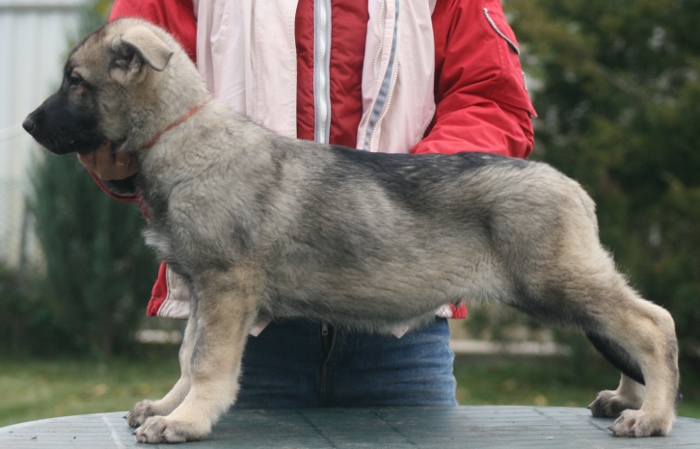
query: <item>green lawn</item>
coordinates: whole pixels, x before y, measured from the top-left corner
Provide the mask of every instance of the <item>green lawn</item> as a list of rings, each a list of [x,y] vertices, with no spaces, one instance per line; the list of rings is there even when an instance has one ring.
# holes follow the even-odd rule
[[[127,410],[136,402],[144,398],[158,398],[165,394],[177,379],[179,371],[175,356],[167,358],[132,361],[120,359],[104,363],[81,361],[0,360],[0,426],[37,419],[78,414]],[[458,402],[463,405],[499,404],[585,406],[592,401],[599,389],[615,388],[618,376],[614,370],[601,361],[586,368],[588,375],[580,376],[564,359],[507,359],[488,357],[459,357],[455,362],[455,375],[458,380]],[[685,399],[679,409],[679,415],[700,418],[700,395],[697,390],[684,391]]]
[[[527,405],[585,407],[593,401],[600,390],[617,388],[620,373],[600,357],[594,356],[583,367],[573,366],[570,360],[565,358],[513,357],[509,358],[457,356],[454,370],[458,385],[457,398],[460,405]],[[681,388],[684,398],[678,407],[678,416],[700,418],[700,383],[693,373],[684,372],[682,376],[683,381]]]
[[[565,366],[560,366],[559,360],[515,357],[510,359],[497,359],[486,357],[462,357],[457,358],[455,365],[455,375],[458,381],[457,399],[461,405],[539,405],[583,407],[587,406],[601,389],[613,389],[617,387],[618,377],[614,370],[610,368],[610,375],[602,375],[600,379],[591,380],[585,379],[576,379]]]
[[[172,387],[180,374],[175,356],[169,359],[132,361],[118,360],[105,363],[78,361],[16,361],[0,360],[0,426],[26,421],[59,416],[125,410],[130,409],[136,401],[146,398],[160,398]]]

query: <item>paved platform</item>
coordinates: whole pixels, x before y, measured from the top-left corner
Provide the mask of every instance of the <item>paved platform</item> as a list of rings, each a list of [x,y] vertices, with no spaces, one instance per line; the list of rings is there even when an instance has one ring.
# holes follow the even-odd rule
[[[449,449],[456,448],[578,448],[584,449],[645,448],[700,448],[700,419],[678,418],[670,436],[638,439],[615,438],[606,429],[612,420],[591,417],[588,410],[580,408],[505,406],[461,406],[452,408],[389,408],[262,410],[233,411],[226,415],[207,438],[199,442],[180,444],[177,448],[253,448],[257,449],[294,448],[380,448],[384,449],[423,448]],[[167,446],[137,444],[123,418],[124,412],[64,417],[31,422],[0,428],[0,449],[26,448],[117,449]]]

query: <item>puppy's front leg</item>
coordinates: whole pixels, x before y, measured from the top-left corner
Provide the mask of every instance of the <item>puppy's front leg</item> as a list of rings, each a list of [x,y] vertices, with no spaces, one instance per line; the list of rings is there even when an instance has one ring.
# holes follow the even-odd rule
[[[180,405],[190,390],[190,362],[194,345],[197,328],[197,320],[191,316],[187,324],[179,353],[179,361],[181,374],[179,379],[172,389],[161,399],[156,401],[144,400],[136,404],[126,416],[128,425],[135,428],[143,425],[147,418],[154,416],[168,415]]]
[[[210,432],[212,426],[234,401],[238,391],[238,380],[243,352],[248,332],[254,321],[257,299],[251,292],[238,288],[233,290],[226,288],[208,288],[203,291],[192,319],[196,320],[196,332],[188,366],[190,388],[183,401],[168,416],[151,416],[137,430],[136,437],[139,442],[156,443],[166,442],[171,443],[198,440]]]

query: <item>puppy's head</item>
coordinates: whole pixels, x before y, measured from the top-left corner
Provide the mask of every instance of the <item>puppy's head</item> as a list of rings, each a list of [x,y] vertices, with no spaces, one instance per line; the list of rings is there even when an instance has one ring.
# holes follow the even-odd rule
[[[88,153],[95,150],[104,140],[111,140],[115,148],[141,128],[144,109],[149,112],[149,104],[159,104],[156,95],[173,53],[182,50],[172,37],[153,25],[134,19],[123,19],[111,23],[94,32],[72,50],[64,68],[63,79],[60,88],[24,120],[23,127],[43,146],[53,153],[64,154],[73,152]],[[151,105],[150,114],[157,113]]]

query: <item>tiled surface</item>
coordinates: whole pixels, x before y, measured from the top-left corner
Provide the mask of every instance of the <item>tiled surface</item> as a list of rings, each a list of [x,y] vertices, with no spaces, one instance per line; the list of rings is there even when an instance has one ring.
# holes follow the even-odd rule
[[[700,420],[678,417],[670,436],[639,439],[615,438],[606,429],[612,420],[592,418],[587,409],[550,407],[461,406],[453,408],[310,409],[296,410],[257,410],[235,411],[226,415],[205,440],[177,446],[184,448],[308,448],[487,448],[688,448],[700,448]],[[0,428],[0,449],[29,448],[121,449],[139,447],[165,447],[137,444],[120,412],[56,418]]]

